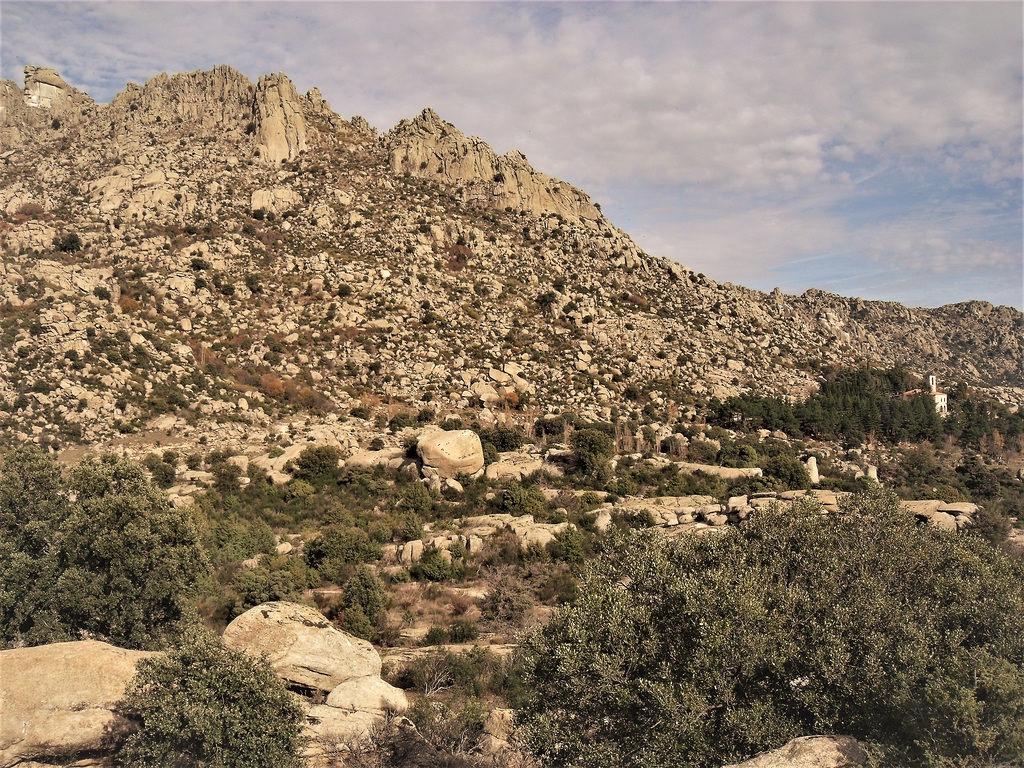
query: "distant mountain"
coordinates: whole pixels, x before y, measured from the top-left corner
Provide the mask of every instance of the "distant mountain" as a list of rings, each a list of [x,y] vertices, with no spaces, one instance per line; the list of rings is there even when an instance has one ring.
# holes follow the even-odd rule
[[[818,372],[832,365],[867,361],[936,374],[945,387],[959,381],[986,388],[1005,403],[1024,404],[1024,328],[1020,311],[976,301],[923,310],[812,291],[797,297],[717,283],[674,262],[644,253],[583,191],[536,171],[519,151],[498,156],[482,139],[466,136],[429,109],[380,135],[361,118],[341,119],[315,89],[301,96],[284,74],[262,76],[256,84],[228,66],[134,82],[104,106],[68,85],[55,70],[27,67],[24,86],[0,81],[0,245],[0,400],[4,442],[91,441],[150,427],[218,438],[258,434],[287,414],[394,413],[396,409],[537,414],[561,408],[605,419],[653,404],[661,412],[687,413],[709,399],[751,390],[800,396],[814,389]]]

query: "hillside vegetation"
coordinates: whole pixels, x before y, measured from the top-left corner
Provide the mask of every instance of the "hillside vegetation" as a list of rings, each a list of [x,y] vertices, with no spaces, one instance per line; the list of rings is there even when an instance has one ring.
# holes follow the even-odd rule
[[[0,655],[79,640],[108,641],[139,666],[102,739],[84,752],[99,765],[490,766],[719,766],[818,732],[858,738],[870,765],[945,768],[1016,764],[1024,750],[1024,572],[1024,414],[1022,313],[978,301],[926,310],[811,291],[797,297],[722,284],[638,248],[584,191],[537,171],[516,151],[501,156],[428,110],[380,135],[360,117],[340,118],[315,90],[301,96],[283,74],[252,82],[228,66],[134,83],[102,106],[49,70],[27,68],[25,87],[0,82]],[[277,657],[230,647],[231,623],[264,611],[329,637],[367,662],[357,679],[287,677]],[[81,757],[60,743],[24,759],[53,766]],[[21,765],[20,741],[1,736],[0,764]],[[345,738],[322,735],[346,716],[360,726]],[[376,703],[360,710],[352,687]]]

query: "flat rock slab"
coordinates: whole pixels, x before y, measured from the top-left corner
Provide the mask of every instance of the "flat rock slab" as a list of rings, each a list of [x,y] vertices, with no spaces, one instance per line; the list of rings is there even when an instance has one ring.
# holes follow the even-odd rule
[[[0,767],[19,765],[34,759],[57,762],[77,754],[108,750],[130,727],[129,722],[115,711],[139,661],[158,654],[119,648],[99,641],[77,641],[0,651]]]
[[[726,768],[850,768],[864,765],[868,756],[855,738],[844,736],[810,736],[794,739],[778,749],[764,753],[741,763],[723,767]]]

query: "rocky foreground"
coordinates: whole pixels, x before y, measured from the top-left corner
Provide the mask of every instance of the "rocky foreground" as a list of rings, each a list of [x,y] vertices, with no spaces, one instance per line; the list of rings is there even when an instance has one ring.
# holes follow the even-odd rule
[[[114,764],[112,753],[134,726],[118,705],[139,661],[159,654],[118,648],[102,642],[88,640],[0,651],[0,760],[1,768],[51,768],[72,763],[79,768],[106,768]],[[276,675],[295,693],[305,708],[305,756],[308,766],[344,764],[333,761],[369,737],[373,729],[406,711],[408,704],[405,694],[380,679],[381,659],[370,644],[339,631],[316,610],[300,604],[276,602],[255,607],[232,622],[223,635],[224,645],[257,656],[266,655]],[[731,768],[840,768],[864,764],[867,755],[855,740],[845,737],[805,737]],[[510,728],[508,713],[493,712],[485,727],[487,749],[496,755],[509,748]],[[434,750],[418,739],[419,759],[430,759]],[[405,721],[409,740],[416,740],[415,730]]]

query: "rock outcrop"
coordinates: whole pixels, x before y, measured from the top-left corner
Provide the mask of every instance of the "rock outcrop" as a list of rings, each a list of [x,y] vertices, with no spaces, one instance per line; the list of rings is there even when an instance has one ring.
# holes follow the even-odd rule
[[[132,727],[115,709],[140,660],[155,655],[149,652],[127,650],[96,641],[78,641],[0,651],[0,767],[7,768],[32,761],[53,762],[105,752]]]
[[[582,220],[603,221],[604,217],[586,193],[564,182],[535,171],[522,152],[515,149],[499,157],[489,145],[477,137],[468,137],[428,108],[412,121],[404,120],[384,137],[392,171],[397,174],[407,173],[418,177],[440,179],[452,184],[465,185],[467,201],[498,208],[509,206],[535,214],[557,214],[576,222]]]
[[[196,71],[169,76],[165,73],[150,78],[141,86],[131,82],[115,97],[107,109],[115,124],[135,123],[147,126],[186,125],[204,131],[244,131],[252,116],[252,106],[255,88],[246,76],[231,67],[222,65],[207,71]]]
[[[847,736],[809,736],[792,740],[780,748],[762,754],[738,764],[723,767],[725,768],[851,768],[864,765],[868,756],[857,740]]]
[[[312,756],[332,752],[352,741],[361,739],[389,713],[403,712],[408,706],[406,694],[380,679],[381,663],[379,655],[370,644],[337,629],[314,608],[295,603],[273,602],[255,607],[235,619],[226,629],[222,638],[226,646],[258,656],[265,654],[275,673],[288,685],[302,692],[321,692],[313,698],[323,701],[322,694],[327,693],[325,704],[308,704],[304,733],[309,743],[308,754]]]
[[[306,149],[306,123],[302,110],[302,103],[294,86],[286,75],[280,73],[262,76],[256,86],[253,110],[257,122],[259,157],[264,164],[274,166],[293,159]]]
[[[433,468],[441,478],[453,478],[461,473],[472,474],[482,469],[484,463],[482,446],[479,436],[470,430],[461,430],[445,431],[437,430],[424,433],[417,440],[417,452],[423,462],[425,468]]]
[[[329,693],[340,684],[358,678],[379,677],[381,664],[379,656],[371,644],[338,630],[314,608],[296,603],[272,602],[254,607],[231,622],[225,630],[222,640],[227,647],[255,655],[266,654],[275,674],[289,685]]]

